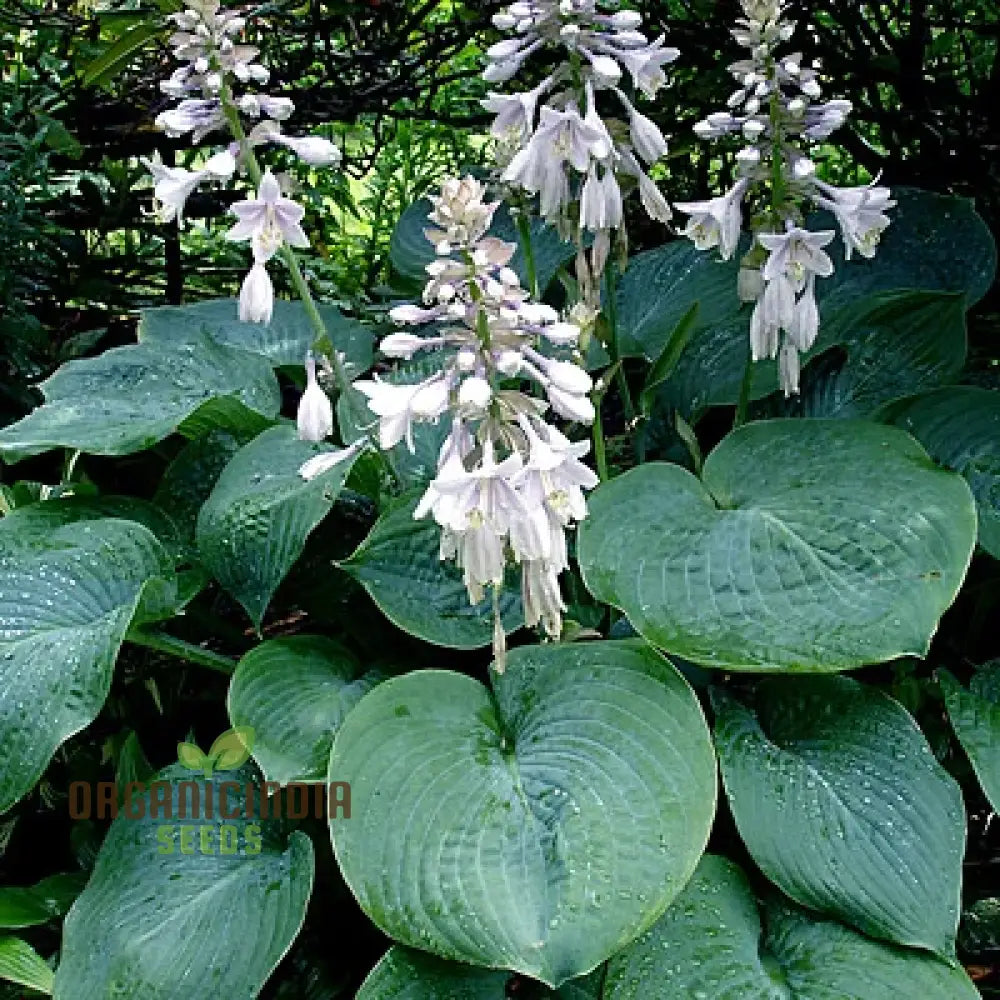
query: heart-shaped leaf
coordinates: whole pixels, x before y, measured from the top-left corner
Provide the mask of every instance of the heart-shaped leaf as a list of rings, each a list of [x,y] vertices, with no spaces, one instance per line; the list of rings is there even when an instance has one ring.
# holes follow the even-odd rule
[[[756,714],[731,698],[718,698],[716,738],[726,791],[739,831],[751,855],[767,876],[797,903],[835,916],[873,936],[951,956],[959,917],[965,816],[960,788],[936,761],[924,737],[905,709],[886,695],[845,677],[771,678],[757,687]]]
[[[642,939],[610,960],[603,1000],[651,1000],[658,997],[697,1000],[897,1000],[902,996],[917,996],[925,1000],[977,1000],[979,994],[963,971],[927,954],[876,942],[833,921],[816,919],[776,899],[765,906],[763,923],[748,882],[737,866],[722,857],[705,855],[686,889],[660,920]]]
[[[276,589],[301,554],[309,534],[330,511],[354,462],[350,458],[306,482],[298,471],[308,459],[331,449],[327,446],[299,440],[295,426],[283,424],[267,430],[237,452],[225,468],[197,518],[196,537],[199,553],[207,568],[243,606],[257,627]]]
[[[322,781],[326,778],[333,737],[348,712],[378,681],[381,675],[365,670],[355,657],[338,643],[321,636],[301,635],[265,641],[242,658],[233,676],[228,693],[228,712],[234,725],[254,727],[253,755],[267,779],[285,784],[291,781]]]
[[[224,468],[239,449],[253,439],[254,434],[245,435],[223,430],[215,430],[186,443],[164,472],[154,496],[154,502],[158,508],[170,511],[170,516],[181,532],[185,544],[193,553],[196,524],[199,511],[208,498]]]
[[[172,590],[173,562],[155,537],[145,527],[129,521],[105,520],[71,523],[53,530],[45,539],[29,531],[17,547],[17,535],[7,535],[5,553],[0,559],[0,749],[0,813],[7,809],[34,785],[60,744],[93,721],[106,700],[118,651],[149,583],[154,580],[162,598]]]
[[[493,638],[493,611],[490,597],[471,607],[461,573],[454,564],[440,560],[440,529],[432,519],[414,520],[413,515],[419,495],[400,502],[381,517],[368,536],[351,557],[339,565],[359,581],[385,615],[401,629],[427,642],[451,648],[472,649],[488,645]],[[500,604],[505,630],[511,633],[523,623],[519,584],[512,573],[502,592]]]
[[[246,805],[251,771],[229,772],[210,781],[191,781],[189,773],[176,766],[160,774],[154,787],[132,800],[134,818],[123,812],[111,825],[87,887],[65,919],[62,957],[55,980],[55,1000],[89,1000],[121,994],[169,1000],[188,1000],[195,996],[254,998],[299,931],[312,887],[314,861],[311,842],[301,831],[288,834],[282,821],[259,818],[261,789],[253,788],[253,805]],[[186,819],[180,819],[182,795],[187,805]]]
[[[238,303],[236,299],[222,298],[181,306],[166,306],[144,310],[141,315],[138,334],[140,341],[161,344],[170,347],[205,332],[216,343],[263,356],[273,365],[301,367],[317,336],[303,304],[297,301],[276,300],[270,322],[266,324],[241,322],[238,317]],[[319,304],[318,309],[336,350],[342,354],[350,375],[355,376],[368,369],[372,361],[372,333],[360,323],[347,317],[335,306]]]
[[[751,423],[730,434],[705,461],[701,481],[679,466],[650,463],[601,485],[590,497],[591,512],[579,531],[578,556],[585,582],[595,597],[622,609],[638,632],[668,651],[707,666],[766,671],[838,671],[909,654],[924,655],[941,613],[952,603],[968,566],[975,538],[975,511],[971,493],[960,477],[937,468],[906,433],[859,421],[819,420],[776,420]]]
[[[867,299],[863,307],[843,312],[825,331],[824,341],[817,343],[814,355],[833,342],[843,345],[847,360],[838,357],[838,352],[828,352],[806,367],[801,378],[801,396],[778,404],[779,408],[816,417],[865,417],[879,412],[884,405],[907,395],[954,381],[965,365],[966,349],[965,297],[958,293],[930,292],[907,292]]]
[[[169,347],[160,343],[138,344],[113,349],[96,358],[68,362],[40,386],[47,401],[22,420],[0,431],[0,454],[6,462],[15,462],[60,446],[100,455],[125,455],[147,448],[178,430],[191,436],[215,426],[262,429],[276,417],[281,406],[279,387],[270,366],[263,358],[215,342],[202,333]]]
[[[886,418],[913,434],[937,462],[962,474],[969,484],[977,501],[980,545],[995,557],[1000,558],[1000,392],[970,386],[952,386],[928,392],[892,406]]]
[[[367,978],[356,996],[356,1000],[506,1000],[529,988],[531,1000],[550,998],[554,1000],[601,1000],[599,974],[568,982],[556,991],[529,986],[507,972],[484,969],[447,961],[416,951],[396,946],[387,953]]]
[[[941,671],[939,677],[952,727],[966,752],[987,797],[995,810],[1000,810],[1000,660],[995,660],[979,669],[973,677],[968,689],[963,688],[948,671]]]
[[[63,525],[81,521],[97,521],[111,518],[139,523],[151,531],[174,559],[179,559],[183,551],[183,545],[177,524],[165,509],[136,497],[107,495],[109,496],[70,496],[47,499],[17,508],[0,518],[0,553],[22,550],[33,540],[43,543],[55,530]]]
[[[647,927],[683,887],[705,845],[715,808],[715,763],[701,709],[689,686],[671,665],[643,643],[634,641],[519,647],[509,655],[506,672],[494,678],[492,693],[467,675],[428,670],[388,680],[371,691],[346,718],[334,741],[329,778],[351,784],[352,819],[331,819],[333,843],[345,879],[373,921],[398,941],[459,961],[523,972],[553,987],[589,971]]]

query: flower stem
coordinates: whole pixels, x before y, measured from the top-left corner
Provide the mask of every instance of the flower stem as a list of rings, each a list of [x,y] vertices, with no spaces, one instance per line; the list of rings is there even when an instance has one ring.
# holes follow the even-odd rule
[[[360,428],[370,422],[370,415],[353,386],[305,279],[293,249],[283,242],[278,252],[288,271],[296,292],[302,303],[315,335],[312,350],[329,358],[337,386],[351,411],[352,421]],[[222,108],[232,135],[239,144],[248,173],[254,185],[259,187],[264,173],[249,142],[228,83],[224,81],[219,95]]]
[[[615,367],[614,373],[615,383],[621,399],[626,424],[630,430],[635,422],[636,411],[621,361],[618,345],[617,296],[617,271],[615,261],[611,258],[606,265],[606,285],[607,299],[604,311],[608,326],[608,350],[612,363]]]
[[[228,657],[203,648],[163,632],[154,632],[139,628],[134,628],[127,633],[126,640],[133,644],[168,654],[182,660],[202,666],[220,673],[231,675],[235,670],[237,662]]]
[[[771,182],[772,208],[775,226],[780,228],[782,224],[786,197],[784,170],[783,144],[784,140],[780,84],[778,83],[775,63],[772,56],[768,61],[768,72],[774,87],[770,100],[769,114],[772,143]]]
[[[748,341],[746,364],[745,368],[734,418],[733,430],[746,423],[747,417],[752,380],[753,362],[751,346]]]
[[[516,223],[519,237],[524,256],[527,282],[533,300],[537,302],[540,298],[540,293],[533,247],[530,230],[530,224],[526,214],[518,211]]]
[[[592,431],[594,456],[597,474],[600,480],[605,483],[609,478],[606,453],[606,447],[600,412],[603,396],[596,401],[596,411]]]

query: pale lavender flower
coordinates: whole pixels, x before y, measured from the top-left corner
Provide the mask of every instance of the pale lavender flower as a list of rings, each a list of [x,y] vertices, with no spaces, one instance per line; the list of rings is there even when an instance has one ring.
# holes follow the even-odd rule
[[[234,241],[261,238],[269,245],[279,246],[282,241],[293,247],[309,247],[309,241],[300,224],[305,210],[292,200],[282,196],[279,182],[268,169],[263,175],[256,198],[249,198],[233,204],[230,210],[237,216],[238,222],[227,232],[227,238]]]
[[[718,246],[723,260],[729,260],[737,248],[742,224],[742,201],[748,186],[747,180],[739,180],[726,195],[705,201],[675,203],[676,208],[691,216],[683,233],[691,239],[700,251]]]

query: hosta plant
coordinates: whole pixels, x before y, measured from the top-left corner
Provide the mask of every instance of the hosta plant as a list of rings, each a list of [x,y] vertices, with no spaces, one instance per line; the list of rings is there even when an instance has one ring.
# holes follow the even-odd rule
[[[744,136],[735,188],[701,203],[674,189],[688,233],[627,258],[628,192],[661,224],[671,210],[647,171],[667,142],[645,114],[678,51],[643,33],[640,13],[589,0],[513,3],[498,14],[487,79],[505,85],[533,58],[554,60],[539,85],[486,98],[496,118],[489,156],[402,213],[391,243],[397,293],[385,319],[350,316],[316,299],[301,260],[310,253],[309,218],[288,177],[259,161],[276,145],[293,151],[309,170],[336,166],[330,140],[284,133],[291,102],[259,91],[268,80],[241,16],[202,0],[173,16],[172,48],[181,65],[164,83],[163,130],[198,144],[187,168],[148,163],[163,224],[176,225],[199,184],[236,185],[229,239],[249,242],[252,261],[236,297],[144,311],[136,342],[66,364],[40,386],[45,402],[0,434],[8,478],[0,537],[0,844],[55,843],[53,860],[0,891],[0,977],[60,1000],[336,997],[486,1000],[523,996],[597,1000],[887,1000],[914,992],[930,1000],[977,997],[957,936],[964,913],[984,914],[984,887],[963,882],[968,820],[988,813],[1000,796],[1000,688],[988,648],[1000,554],[1000,404],[991,379],[969,371],[965,320],[995,278],[995,244],[968,201],[908,188],[832,188],[806,153],[846,117],[845,102],[818,104],[819,74],[783,49],[793,27],[776,4],[744,0],[735,38],[751,55],[733,67],[741,88],[698,132]],[[299,298],[276,299],[271,274],[280,262]]]

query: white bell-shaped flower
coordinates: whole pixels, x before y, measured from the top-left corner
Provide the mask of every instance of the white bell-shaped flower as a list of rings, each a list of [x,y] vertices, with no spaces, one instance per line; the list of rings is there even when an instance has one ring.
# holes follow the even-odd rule
[[[297,424],[299,436],[302,440],[316,442],[321,441],[332,434],[334,419],[333,409],[329,397],[319,384],[316,375],[316,361],[310,357],[305,364],[307,379],[307,384],[300,401],[297,413]]]

